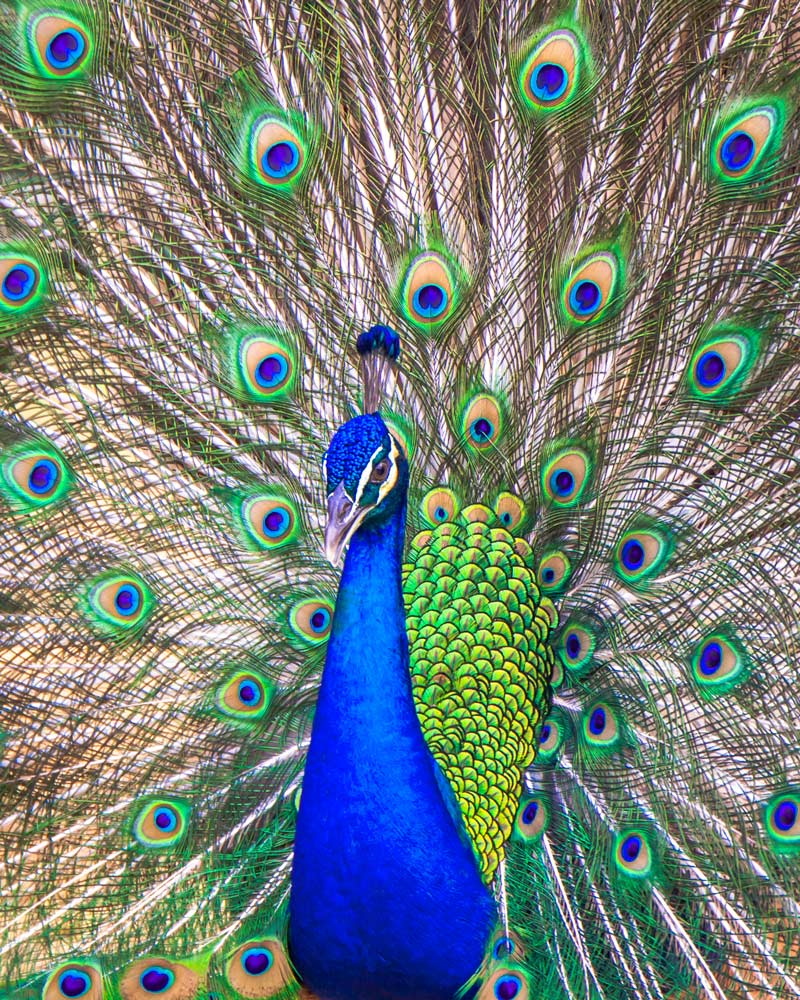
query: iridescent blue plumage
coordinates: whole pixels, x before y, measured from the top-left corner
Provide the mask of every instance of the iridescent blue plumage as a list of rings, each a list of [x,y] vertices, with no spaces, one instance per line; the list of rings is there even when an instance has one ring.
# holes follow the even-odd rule
[[[303,980],[325,1000],[374,1000],[383,996],[419,1000],[450,1000],[480,967],[496,918],[493,900],[481,880],[475,856],[466,839],[454,799],[423,738],[412,696],[401,580],[408,466],[379,416],[356,417],[334,436],[326,460],[329,495],[344,485],[349,501],[357,498],[364,471],[389,456],[394,485],[375,507],[374,483],[349,546],[340,584],[304,778],[295,845],[289,931],[290,954]]]

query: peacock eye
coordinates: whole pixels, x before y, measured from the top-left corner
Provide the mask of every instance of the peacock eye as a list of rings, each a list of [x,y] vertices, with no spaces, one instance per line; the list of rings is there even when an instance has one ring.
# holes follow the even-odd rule
[[[386,479],[389,473],[390,465],[388,459],[383,459],[374,466],[369,481],[376,484],[383,483]]]
[[[55,970],[49,978],[41,995],[42,1000],[87,1000],[101,1000],[103,993],[102,977],[100,971],[92,965],[73,962],[69,962]]]

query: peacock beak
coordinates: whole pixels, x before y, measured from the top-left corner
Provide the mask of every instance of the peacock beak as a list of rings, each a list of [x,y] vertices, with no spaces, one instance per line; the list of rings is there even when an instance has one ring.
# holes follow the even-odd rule
[[[370,508],[357,506],[345,491],[344,484],[340,482],[328,499],[328,518],[325,534],[325,541],[324,546],[326,558],[334,565],[338,563],[344,549]]]

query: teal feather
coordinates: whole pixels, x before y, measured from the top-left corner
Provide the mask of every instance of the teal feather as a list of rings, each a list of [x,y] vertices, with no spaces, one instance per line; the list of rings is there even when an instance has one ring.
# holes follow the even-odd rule
[[[438,699],[494,683],[536,736],[521,783],[509,786],[513,760],[484,774],[482,764],[512,752],[492,732],[492,712],[473,733],[470,713],[443,712],[428,786],[457,854],[481,817],[504,840],[502,863],[474,899],[494,898],[469,987],[476,997],[743,1000],[800,996],[798,16],[791,2],[0,2],[0,997],[138,1000],[141,996],[262,998],[312,995],[298,977],[314,965],[307,948],[293,964],[289,898],[303,775],[341,572],[322,557],[327,502],[323,458],[336,431],[359,413],[379,410],[409,464],[406,602],[417,587],[429,605],[409,636],[424,725],[435,726]],[[491,630],[480,614],[505,552],[517,545],[503,612],[489,618],[521,647],[531,606],[551,685],[527,696],[493,677]],[[376,967],[393,968],[389,998],[435,980],[436,947],[400,934],[405,971],[388,943],[360,958],[355,936],[350,979],[381,990]],[[465,519],[487,519],[480,585],[456,547]],[[399,333],[402,353],[359,355],[361,332],[381,325]],[[366,824],[385,851],[395,842],[388,788],[387,812]],[[419,870],[396,880],[397,911],[420,892]],[[348,888],[379,883],[368,851]],[[469,908],[441,915],[440,935],[465,928]],[[322,1000],[341,995],[338,983],[305,973]],[[481,665],[462,661],[466,625]]]

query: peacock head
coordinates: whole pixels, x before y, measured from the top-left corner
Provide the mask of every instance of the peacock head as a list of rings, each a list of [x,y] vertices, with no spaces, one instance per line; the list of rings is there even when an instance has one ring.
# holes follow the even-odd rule
[[[408,464],[402,448],[392,436],[378,413],[354,417],[336,432],[325,456],[328,502],[328,520],[325,536],[326,557],[335,565],[352,536],[362,525],[379,524],[389,519],[405,501],[408,484]]]

